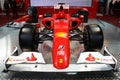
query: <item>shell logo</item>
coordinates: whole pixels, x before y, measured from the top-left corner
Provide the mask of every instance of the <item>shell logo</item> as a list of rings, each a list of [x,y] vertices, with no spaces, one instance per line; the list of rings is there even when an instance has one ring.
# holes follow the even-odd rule
[[[63,64],[61,63],[63,63],[63,59],[61,59],[63,58],[59,59],[59,63]]]
[[[9,58],[8,61],[13,61],[13,59],[11,58]]]
[[[57,35],[55,36],[60,37],[67,37],[67,33],[63,32],[59,32],[55,34]]]

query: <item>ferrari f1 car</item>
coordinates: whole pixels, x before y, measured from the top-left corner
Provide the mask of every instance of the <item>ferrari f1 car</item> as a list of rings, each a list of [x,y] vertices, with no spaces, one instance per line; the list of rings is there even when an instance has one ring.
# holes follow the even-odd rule
[[[23,52],[19,54],[15,53],[17,52],[17,47],[16,47],[11,56],[8,57],[5,61],[6,70],[17,71],[22,71],[41,72],[78,72],[99,71],[103,71],[116,70],[117,68],[117,61],[110,53],[105,46],[104,51],[103,53],[99,52],[102,49],[103,45],[103,41],[104,39],[102,30],[100,26],[96,24],[83,25],[83,23],[87,21],[87,17],[89,16],[84,14],[88,14],[88,11],[84,9],[81,9],[77,14],[73,14],[71,15],[67,13],[64,12],[64,4],[60,4],[56,6],[60,7],[59,8],[59,12],[57,13],[52,14],[46,13],[44,15],[40,15],[39,17],[40,19],[40,23],[32,24],[32,22],[29,22],[21,27],[19,34],[19,44],[22,51]],[[77,48],[77,54],[74,60],[72,56],[74,53],[78,44],[82,45],[83,45],[84,49],[84,51],[78,50],[82,48],[78,47]],[[29,12],[30,16],[31,14],[35,17],[36,13],[33,13],[35,9],[31,7]],[[75,41],[78,43],[74,45],[70,44]],[[46,51],[49,50],[51,54],[45,58],[48,53],[49,55],[49,52]],[[49,43],[45,42],[47,41],[51,42]],[[34,17],[33,20],[34,22]],[[47,58],[50,57],[52,58]]]

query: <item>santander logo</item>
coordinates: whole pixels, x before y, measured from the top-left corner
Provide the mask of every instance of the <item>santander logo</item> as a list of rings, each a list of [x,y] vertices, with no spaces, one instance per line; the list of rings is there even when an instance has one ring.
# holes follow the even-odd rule
[[[27,61],[36,61],[37,59],[32,52],[31,56],[26,58]]]
[[[87,58],[86,56],[86,60],[89,61],[95,61],[95,56],[94,58],[92,54],[89,54]]]

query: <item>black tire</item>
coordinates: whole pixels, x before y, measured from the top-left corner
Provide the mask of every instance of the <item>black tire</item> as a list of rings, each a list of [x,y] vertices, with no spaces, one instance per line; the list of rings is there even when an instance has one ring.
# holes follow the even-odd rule
[[[84,22],[88,22],[88,15],[89,15],[88,11],[84,10],[79,10],[78,12],[79,16],[82,15],[84,16]]]
[[[30,18],[31,16],[31,20],[25,21],[28,23],[38,23],[38,19],[37,10],[35,7],[28,7],[28,14]]]
[[[84,46],[86,51],[92,51],[101,50],[103,46],[103,41],[104,39],[102,30],[100,26],[96,24],[92,24],[90,25],[86,25],[85,28],[83,37],[84,39]]]
[[[22,50],[23,52],[25,50],[32,51],[36,50],[38,46],[37,39],[38,37],[36,33],[36,27],[35,26],[30,24],[28,24],[24,25],[20,30],[19,35],[19,43],[20,47]]]
[[[34,7],[30,7],[32,6],[28,7],[28,15],[31,16],[36,16],[37,14],[37,9]]]

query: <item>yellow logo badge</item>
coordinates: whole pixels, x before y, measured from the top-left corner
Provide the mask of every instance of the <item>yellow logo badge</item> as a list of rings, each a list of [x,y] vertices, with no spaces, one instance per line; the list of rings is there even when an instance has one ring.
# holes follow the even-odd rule
[[[59,63],[63,63],[63,59],[59,59]]]
[[[67,34],[64,32],[59,32],[55,34],[57,35],[55,36],[60,37],[67,37]]]

